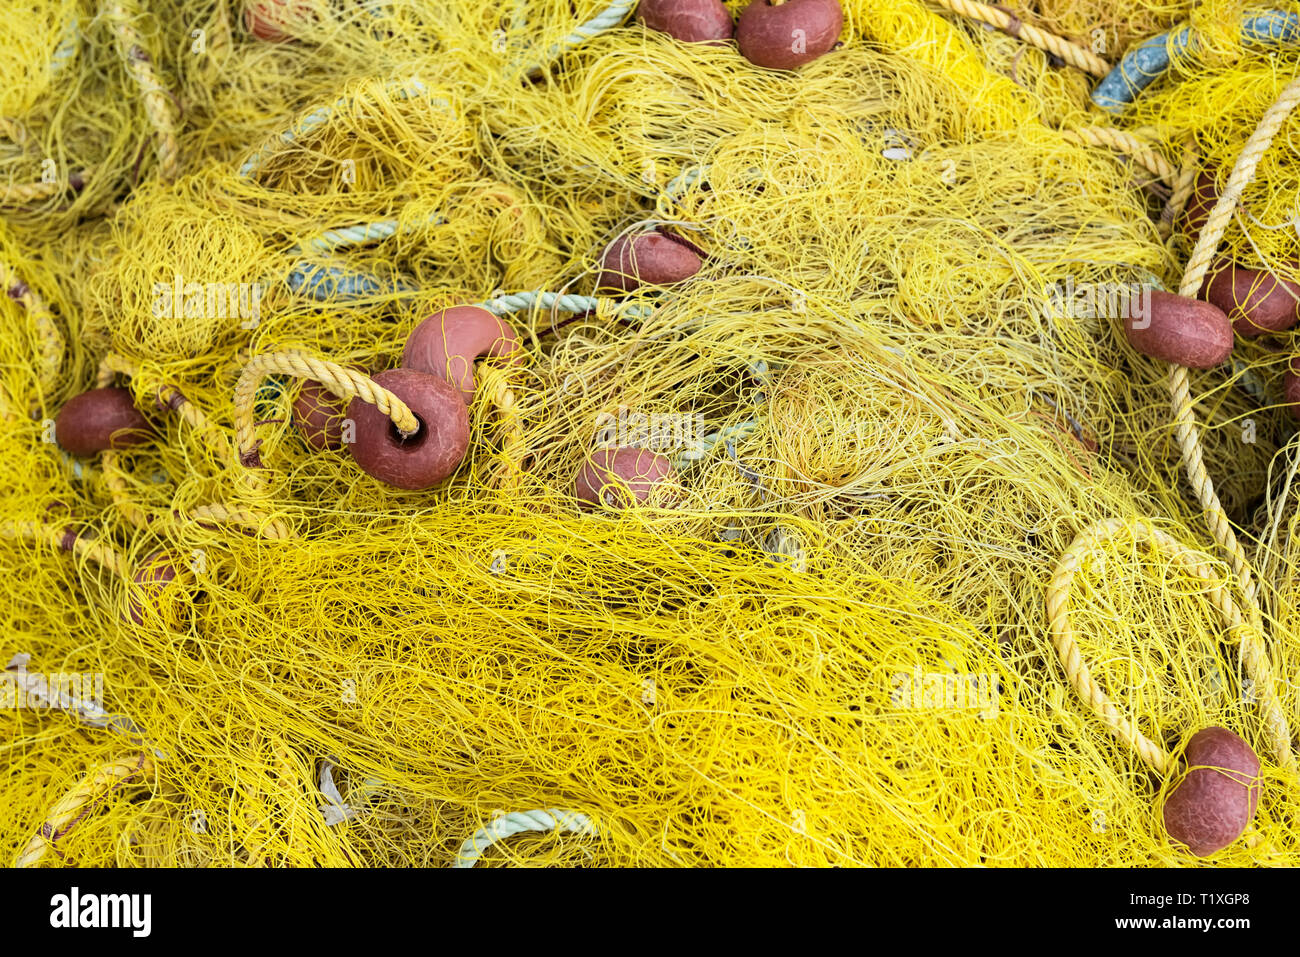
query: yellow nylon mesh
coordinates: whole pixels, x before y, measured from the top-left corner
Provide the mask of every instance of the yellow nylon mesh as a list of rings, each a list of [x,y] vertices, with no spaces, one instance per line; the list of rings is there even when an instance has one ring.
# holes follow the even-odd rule
[[[1046,4],[1022,17],[1115,61],[1123,45],[1192,19],[1208,50],[1116,119],[1088,105],[1093,80],[1013,38],[912,0],[845,3],[844,46],[792,75],[755,69],[727,48],[685,46],[630,23],[548,57],[601,3],[488,4],[407,0],[340,10],[314,3],[287,44],[250,37],[239,6],[210,0],[134,8],[134,22],[177,103],[177,180],[164,182],[155,125],[113,44],[88,45],[52,76],[47,55],[68,16],[106,30],[90,5],[49,3],[16,19],[0,58],[16,84],[2,108],[35,136],[22,150],[0,137],[0,165],[11,182],[39,182],[41,155],[105,171],[80,193],[4,209],[0,262],[44,296],[69,344],[53,379],[41,380],[40,331],[23,303],[0,296],[0,388],[5,400],[0,666],[24,653],[28,674],[103,674],[103,709],[136,729],[94,727],[57,708],[0,707],[0,846],[44,865],[449,865],[466,839],[502,814],[554,807],[588,816],[597,833],[526,833],[492,845],[483,865],[1194,865],[1164,834],[1158,807],[1169,788],[1076,697],[1049,641],[1043,591],[1075,534],[1105,519],[1150,520],[1192,550],[1214,550],[1172,440],[1165,366],[1133,353],[1114,319],[1053,314],[1044,291],[1058,283],[1176,285],[1193,239],[1154,225],[1170,188],[1108,149],[1071,142],[1061,132],[1094,124],[1132,131],[1178,167],[1188,137],[1225,175],[1296,58],[1234,49],[1236,4]],[[531,289],[591,295],[602,249],[623,229],[660,221],[710,254],[692,282],[579,315],[537,307],[508,314],[528,353],[523,365],[482,364],[464,464],[435,492],[401,492],[363,474],[346,454],[310,452],[289,423],[287,381],[263,392],[254,416],[268,487],[250,492],[233,465],[236,378],[249,356],[293,348],[373,372],[398,365],[406,335],[433,309]],[[1296,864],[1296,779],[1269,754],[1248,676],[1207,596],[1210,584],[1123,536],[1098,547],[1075,580],[1070,606],[1083,658],[1119,709],[1169,752],[1211,723],[1240,732],[1264,759],[1265,793],[1248,835],[1209,860],[1216,865]],[[1278,695],[1293,724],[1298,720],[1292,429],[1279,405],[1286,354],[1277,341],[1237,344],[1238,366],[1192,375],[1207,467],[1257,563]],[[681,467],[672,493],[627,512],[579,509],[572,487],[600,421],[621,411],[682,417],[737,436]],[[48,422],[112,351],[137,369],[124,383],[160,432],[148,445],[74,467],[50,441]],[[1261,165],[1223,250],[1293,275],[1295,194],[1289,121]],[[258,316],[157,315],[158,285],[262,283]],[[354,303],[320,303],[289,289],[288,276],[304,260],[409,286]],[[86,551],[56,548],[68,521],[138,570],[161,550],[180,572],[163,593],[135,590]],[[37,831],[88,773],[145,752],[154,758],[137,776],[92,795],[43,843]],[[319,253],[310,244],[333,229],[396,220],[391,239]],[[171,385],[210,423],[202,432],[155,400]],[[328,763],[349,816],[329,824],[320,773]],[[194,517],[214,504],[244,510],[252,524]],[[326,106],[330,117],[286,144],[276,138]],[[149,603],[143,625],[124,621],[132,595]],[[275,519],[297,534],[286,542],[257,535]],[[511,390],[514,439],[496,385]]]

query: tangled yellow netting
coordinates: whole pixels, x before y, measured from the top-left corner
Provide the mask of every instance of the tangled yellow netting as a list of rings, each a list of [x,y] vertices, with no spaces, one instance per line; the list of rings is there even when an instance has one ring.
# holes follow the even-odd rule
[[[756,68],[727,45],[689,45],[648,30],[607,0],[286,2],[280,43],[249,30],[259,2],[6,2],[0,63],[0,573],[0,849],[20,865],[1194,865],[1160,819],[1182,746],[1197,729],[1220,724],[1250,741],[1263,762],[1260,809],[1242,838],[1206,860],[1217,865],[1300,864],[1300,787],[1290,734],[1300,722],[1300,447],[1282,404],[1289,335],[1238,342],[1231,364],[1187,378],[1204,470],[1250,565],[1250,595],[1185,472],[1165,366],[1132,351],[1117,320],[1055,309],[1049,289],[1159,284],[1176,291],[1197,237],[1179,224],[1192,173],[1212,167],[1222,187],[1256,126],[1295,74],[1298,50],[1242,45],[1243,3],[1045,1],[999,12],[977,3],[845,0],[841,47],[793,73]],[[347,453],[314,451],[298,436],[289,405],[310,367],[402,420],[368,376],[399,365],[407,335],[435,309],[487,302],[519,333],[523,362],[480,361],[464,462],[434,491],[402,492],[363,473]],[[1300,119],[1286,118],[1217,245],[1220,254],[1300,280]],[[573,490],[600,424],[631,413],[700,438],[666,449],[675,477],[639,508],[582,508]],[[51,421],[72,395],[110,383],[125,387],[157,431],[148,443],[78,461],[59,451]],[[689,282],[617,295],[596,287],[602,252],[615,237],[656,226],[708,254]],[[1188,24],[1201,46],[1118,115],[1091,104],[1099,74],[1133,44]],[[162,555],[178,572],[164,588],[146,581]],[[216,286],[244,296],[212,308]]]

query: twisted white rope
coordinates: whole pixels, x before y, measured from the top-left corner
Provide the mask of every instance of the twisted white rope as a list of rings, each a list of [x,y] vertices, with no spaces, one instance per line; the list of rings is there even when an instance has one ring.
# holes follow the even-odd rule
[[[725,427],[704,437],[696,447],[683,450],[674,457],[673,464],[676,470],[681,471],[698,461],[708,456],[718,445],[745,439],[757,429],[758,423],[752,419],[747,421]]]
[[[389,291],[398,292],[415,291],[409,284],[398,282],[389,287],[375,277],[360,273],[353,273],[341,267],[322,263],[299,262],[291,271],[286,281],[294,293],[304,293],[322,301],[335,297],[354,298],[383,294]],[[401,232],[411,232],[425,224],[416,222],[400,228],[398,220],[386,220],[329,230],[319,236],[307,240],[306,245],[319,254],[328,254],[342,248],[364,245],[385,240]],[[288,250],[289,254],[301,254],[304,248],[296,244]],[[444,221],[440,216],[431,221],[435,225]]]
[[[390,292],[413,292],[415,287],[399,281],[387,286],[375,277],[362,273],[353,273],[341,267],[323,263],[299,262],[291,271],[286,281],[294,293],[305,293],[322,302],[339,295],[345,298],[358,298]],[[438,225],[447,221],[441,216],[435,216],[427,220],[400,226],[398,220],[386,220],[329,230],[319,236],[309,239],[306,244],[315,252],[326,255],[341,248],[365,245],[385,240],[399,233],[408,233],[429,225]],[[287,250],[290,255],[303,253],[303,246],[296,245]]]
[[[585,814],[558,809],[541,809],[524,812],[512,812],[499,817],[478,831],[463,843],[452,868],[472,868],[483,853],[495,842],[520,833],[532,831],[543,832],[555,830],[589,836],[597,834],[595,825]]]
[[[667,217],[671,211],[671,207],[677,203],[691,188],[705,176],[706,170],[703,165],[694,165],[686,168],[666,184],[656,202],[656,211],[660,216]]]
[[[621,25],[638,0],[615,0],[607,8],[585,23],[577,27],[557,44],[552,45],[547,51],[543,62],[534,64],[525,71],[530,74],[538,72],[548,63],[563,53],[579,46],[591,39]]]
[[[531,309],[535,306],[542,309],[553,309],[577,314],[596,310],[601,300],[595,297],[540,291],[528,291],[497,296],[476,305],[496,315]],[[619,314],[632,318],[643,318],[651,314],[653,308],[637,304],[629,304],[619,309]]]
[[[63,69],[77,52],[79,45],[79,20],[74,16],[69,21],[59,44],[52,56],[50,67],[52,73],[56,74]]]
[[[575,313],[594,311],[597,307],[598,299],[594,297],[539,291],[529,291],[498,296],[480,303],[481,307],[497,315],[529,309],[536,305],[544,309],[556,309],[560,311]]]
[[[704,458],[720,444],[727,445],[734,459],[734,442],[745,439],[757,429],[758,421],[751,419],[737,424],[726,426],[704,437],[696,447],[679,452],[673,462],[674,468],[681,472],[691,464]],[[764,388],[751,396],[751,402],[757,410],[766,403],[766,390],[770,370],[766,361],[759,359],[749,364],[750,371]]]
[[[437,215],[428,220],[409,223],[403,228],[396,219],[380,221],[328,230],[320,235],[306,241],[306,245],[314,251],[325,254],[341,248],[367,245],[385,240],[399,233],[409,233],[429,225],[440,225],[446,222],[445,218]],[[298,254],[303,251],[302,246],[295,245],[288,250],[288,254]]]
[[[398,223],[395,219],[330,230],[320,236],[308,240],[307,245],[316,251],[326,253],[342,247],[363,245],[389,238],[398,232]],[[301,251],[295,247],[294,252]]]

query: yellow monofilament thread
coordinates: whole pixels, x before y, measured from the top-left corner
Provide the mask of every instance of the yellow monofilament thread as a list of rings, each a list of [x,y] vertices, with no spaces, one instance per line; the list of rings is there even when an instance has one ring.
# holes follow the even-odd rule
[[[1032,18],[982,3],[844,0],[841,46],[794,72],[755,68],[734,44],[684,44],[645,27],[626,2],[409,0],[388,4],[305,4],[289,24],[245,19],[245,7],[204,0],[94,4],[47,0],[0,39],[0,286],[1,485],[0,848],[21,866],[1294,866],[1300,859],[1289,729],[1300,717],[1294,448],[1281,399],[1289,335],[1236,345],[1232,367],[1173,375],[1126,342],[1113,294],[1158,282],[1191,295],[1216,254],[1296,277],[1299,179],[1283,95],[1295,52],[1241,44],[1241,3],[1039,3]],[[376,376],[403,364],[408,335],[438,309],[484,306],[515,333],[517,352],[463,355],[470,445],[454,474],[428,491],[401,491],[363,472],[350,446],[316,449],[293,407],[302,381],[379,408],[400,435],[416,432],[415,413]],[[1158,813],[1189,735],[1209,725],[1234,729],[1261,755],[1265,795],[1245,835],[1203,862],[1169,839]],[[1131,45],[1188,22],[1203,46],[1118,115],[1103,114],[1088,94]],[[75,459],[64,450],[78,423],[55,419],[74,395],[117,386],[152,427],[147,441]],[[689,274],[624,290],[597,285],[614,241],[661,242]],[[582,502],[580,478],[613,444],[664,475],[636,506],[617,494]],[[1198,243],[1181,216],[1204,165],[1227,190]],[[60,696],[58,675],[90,676]],[[1170,420],[1169,381],[1186,409]]]

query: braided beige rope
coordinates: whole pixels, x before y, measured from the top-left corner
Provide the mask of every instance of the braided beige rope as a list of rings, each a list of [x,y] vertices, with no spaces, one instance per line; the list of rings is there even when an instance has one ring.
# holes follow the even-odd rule
[[[1152,146],[1131,133],[1113,128],[1092,126],[1063,131],[1062,136],[1066,141],[1080,145],[1097,146],[1121,152],[1129,156],[1159,179],[1166,182],[1173,182],[1177,174],[1172,165]]]
[[[176,388],[168,383],[157,388],[158,403],[176,412],[181,418],[204,442],[219,460],[223,460],[233,468],[238,462],[238,457],[232,445],[226,438],[225,433],[216,429],[206,415]]]
[[[281,540],[296,538],[297,534],[280,519],[269,519],[250,509],[214,503],[191,509],[185,517],[200,523],[239,524],[253,529],[266,538]],[[174,386],[162,384],[157,391],[159,404],[175,410],[186,423],[208,446],[218,458],[233,468],[239,467],[240,460],[230,442],[216,439],[211,421]],[[124,475],[118,467],[116,452],[108,451],[102,455],[103,475],[114,504],[131,523],[142,529],[150,525],[154,518],[130,501]],[[117,374],[137,378],[141,371],[135,362],[118,354],[109,353],[100,362],[97,377],[97,387],[111,386]]]
[[[375,406],[390,419],[404,438],[419,431],[419,421],[400,398],[378,385],[368,376],[333,362],[312,356],[300,350],[288,350],[253,357],[243,368],[234,392],[236,443],[243,476],[251,487],[260,488],[267,484],[258,452],[259,441],[255,438],[253,411],[256,393],[262,378],[271,374],[282,374],[315,380],[337,397],[348,400],[357,398]]]
[[[198,433],[203,433],[208,429],[210,422],[206,415],[192,403],[175,387],[171,385],[163,385],[158,388],[158,403],[176,411],[183,421]]]
[[[0,261],[0,285],[8,296],[22,305],[31,318],[37,337],[40,360],[38,371],[38,383],[41,401],[50,396],[57,387],[66,347],[65,339],[57,324],[51,311],[41,296],[34,290],[5,263]]]
[[[217,459],[224,461],[233,468],[239,461],[234,449],[221,432],[213,426],[209,418],[174,386],[164,383],[156,387],[157,405],[175,411],[209,448]],[[96,383],[99,388],[111,386],[118,375],[137,379],[141,377],[141,368],[135,361],[115,353],[107,353],[100,362]]]
[[[84,169],[76,173],[65,182],[11,183],[7,186],[0,187],[0,205],[29,205],[37,203],[74,188],[73,180],[82,184],[74,189],[82,189],[95,171],[91,169]]]
[[[34,865],[87,814],[92,811],[107,797],[128,784],[144,782],[154,771],[154,762],[148,753],[140,753],[110,761],[88,774],[56,803],[39,829],[16,859],[15,868],[25,868]]]
[[[119,51],[141,92],[146,115],[157,135],[155,149],[159,163],[161,178],[166,182],[173,182],[177,178],[179,153],[176,132],[178,124],[173,99],[153,69],[151,55],[144,47],[133,23],[142,16],[136,0],[109,0],[106,12],[112,29],[117,39]]]
[[[72,552],[80,557],[92,560],[111,573],[126,578],[126,563],[122,556],[111,547],[97,540],[81,536],[70,524],[56,525],[30,521],[0,521],[0,539],[23,539],[50,544],[57,549]]]
[[[1199,170],[1199,159],[1195,149],[1194,141],[1189,137],[1184,146],[1182,165],[1174,182],[1172,192],[1161,213],[1157,226],[1162,239],[1167,239],[1171,234],[1178,216],[1182,213],[1192,193]]]
[[[1244,549],[1238,540],[1218,497],[1203,460],[1203,451],[1190,395],[1189,373],[1185,367],[1172,365],[1169,382],[1176,435],[1187,475],[1201,505],[1214,538],[1227,556],[1238,579],[1254,625],[1263,634],[1262,615],[1254,576]],[[1191,297],[1196,295],[1245,188],[1253,177],[1260,160],[1285,120],[1300,101],[1300,82],[1300,77],[1290,83],[1265,114],[1243,149],[1196,242],[1179,289],[1181,295]]]
[[[1259,632],[1244,617],[1227,588],[1217,582],[1211,557],[1179,543],[1169,535],[1141,520],[1131,525],[1120,519],[1104,520],[1079,533],[1058,562],[1046,593],[1046,607],[1053,643],[1068,678],[1076,693],[1121,741],[1131,746],[1149,766],[1162,775],[1170,769],[1170,757],[1159,745],[1144,736],[1119,711],[1093,679],[1079,651],[1070,618],[1069,601],[1073,580],[1086,557],[1107,541],[1121,534],[1130,534],[1135,542],[1152,544],[1173,563],[1209,585],[1207,596],[1228,629],[1228,641],[1240,644],[1243,663],[1255,686],[1257,699],[1274,756],[1280,765],[1294,771],[1297,767],[1291,747],[1289,726],[1276,694],[1275,679]]]
[[[119,453],[109,449],[101,454],[101,467],[104,483],[109,492],[112,503],[129,522],[139,529],[146,529],[152,520],[151,516],[132,501],[129,495],[126,477],[119,465]]]
[[[210,71],[219,71],[232,50],[233,44],[233,33],[229,15],[228,4],[224,2],[218,2],[215,6],[214,16],[211,33],[207,44],[208,60],[208,67]]]
[[[100,361],[97,372],[97,387],[103,388],[112,385],[116,375],[120,374],[128,378],[135,378],[139,372],[139,367],[137,363],[126,357],[116,353],[108,353]]]
[[[1047,52],[1056,56],[1070,65],[1100,78],[1106,76],[1111,69],[1107,61],[1088,50],[1060,37],[1026,23],[1007,11],[999,8],[970,0],[936,0],[940,5],[955,13],[990,25]]]
[[[109,361],[115,357],[111,353],[99,363],[95,384],[95,388],[107,388],[114,384],[118,372]],[[130,378],[130,373],[123,373]]]
[[[239,506],[231,506],[219,503],[195,507],[186,514],[189,519],[198,523],[238,524],[252,529],[265,538],[275,540],[286,540],[298,538],[297,533],[284,522],[279,519],[267,519],[255,511]]]
[[[502,453],[505,469],[501,485],[507,489],[515,489],[519,487],[523,469],[523,460],[527,452],[527,446],[514,392],[510,385],[505,371],[487,364],[481,364],[476,371],[480,381],[481,391],[497,408],[504,435]]]
[[[221,503],[212,503],[193,508],[186,513],[173,512],[173,518],[178,520],[183,518],[201,525],[224,524],[240,525],[256,532],[262,537],[273,540],[288,540],[298,538],[297,533],[282,520],[266,517],[255,511],[241,506],[232,506]],[[103,454],[102,463],[104,478],[114,504],[131,523],[142,530],[150,526],[155,517],[139,507],[130,498],[125,477],[117,465],[117,453],[111,451]]]

